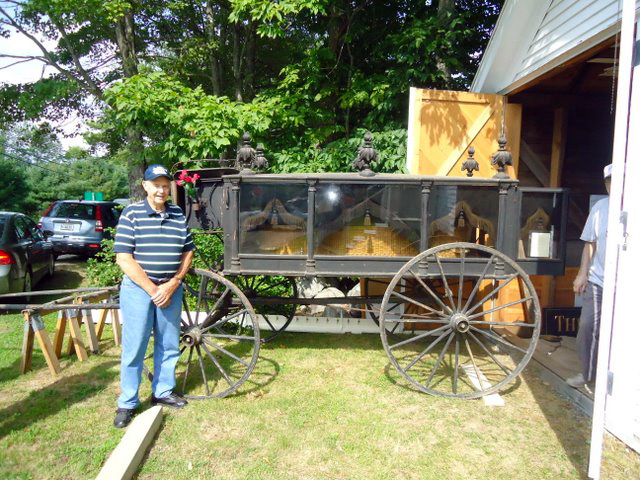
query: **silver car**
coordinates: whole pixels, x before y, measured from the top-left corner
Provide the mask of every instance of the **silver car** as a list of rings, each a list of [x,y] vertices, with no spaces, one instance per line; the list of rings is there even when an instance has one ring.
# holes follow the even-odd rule
[[[33,286],[46,275],[53,275],[55,266],[52,244],[46,240],[44,234],[31,219],[22,214],[13,212],[0,212],[0,293],[9,293],[25,291],[31,291]]]
[[[100,250],[102,240],[109,237],[108,228],[114,228],[117,224],[120,211],[117,204],[113,202],[73,200],[54,201],[43,214],[40,220],[39,225],[53,245],[54,253],[58,255],[68,253],[82,255],[87,257],[92,256]]]

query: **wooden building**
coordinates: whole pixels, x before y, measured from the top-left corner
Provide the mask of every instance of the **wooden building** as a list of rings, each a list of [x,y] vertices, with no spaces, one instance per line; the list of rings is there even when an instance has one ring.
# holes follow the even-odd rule
[[[481,169],[475,175],[491,177],[495,172],[490,163],[490,155],[498,149],[498,137],[503,131],[508,139],[507,148],[513,153],[513,167],[507,171],[525,186],[565,187],[570,189],[566,276],[558,278],[535,276],[534,281],[543,307],[571,307],[576,301],[571,288],[577,271],[582,248],[579,237],[588,214],[592,196],[606,194],[602,176],[603,167],[612,162],[617,72],[616,62],[621,16],[618,0],[507,0],[504,6],[469,92],[411,89],[409,110],[407,168],[412,173],[464,176],[461,166],[472,146]]]
[[[412,173],[463,175],[460,167],[472,145],[475,149],[474,156],[480,163],[479,176],[491,176],[490,156],[498,147],[499,133],[505,134],[514,159],[510,173],[527,186],[567,187],[571,190],[567,252],[567,276],[555,279],[537,278],[536,282],[543,306],[563,306],[574,304],[571,283],[577,270],[582,247],[579,236],[588,213],[592,196],[605,193],[602,168],[613,162],[613,170],[597,380],[595,393],[589,478],[599,478],[603,427],[613,433],[634,449],[640,452],[640,376],[637,372],[637,340],[640,336],[636,297],[637,269],[640,264],[640,212],[636,209],[640,199],[640,59],[639,0],[506,0],[469,92],[448,92],[412,89],[410,96],[407,168]]]

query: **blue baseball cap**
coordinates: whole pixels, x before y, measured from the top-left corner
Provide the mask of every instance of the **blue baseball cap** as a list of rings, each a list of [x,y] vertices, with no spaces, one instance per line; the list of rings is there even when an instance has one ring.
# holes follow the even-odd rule
[[[170,180],[173,179],[167,168],[159,164],[153,164],[149,165],[144,174],[144,180],[147,181],[156,179],[162,176],[166,177]]]

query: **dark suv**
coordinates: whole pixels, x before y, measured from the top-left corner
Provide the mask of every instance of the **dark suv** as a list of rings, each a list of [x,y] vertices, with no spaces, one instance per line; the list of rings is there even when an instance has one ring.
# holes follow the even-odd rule
[[[74,200],[54,201],[40,219],[39,225],[53,246],[54,253],[58,255],[68,253],[77,254],[85,256],[92,256],[100,250],[101,241],[108,235],[107,228],[116,227],[121,209],[118,204],[111,202]]]

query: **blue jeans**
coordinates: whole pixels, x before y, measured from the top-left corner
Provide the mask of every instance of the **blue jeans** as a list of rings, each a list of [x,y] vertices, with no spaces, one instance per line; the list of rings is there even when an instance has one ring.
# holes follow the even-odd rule
[[[124,275],[120,290],[120,306],[123,320],[122,339],[121,370],[120,380],[121,394],[118,400],[118,407],[132,409],[140,404],[138,393],[145,354],[152,329],[154,333],[154,372],[152,386],[152,393],[157,398],[167,397],[175,388],[175,368],[180,355],[179,348],[181,307],[183,294],[183,286],[178,287],[172,296],[170,304],[164,308],[157,307],[147,292]]]

